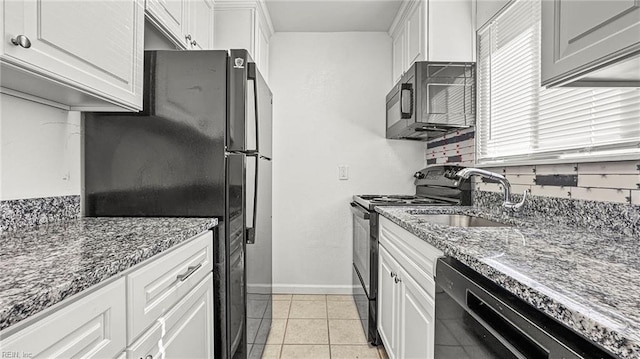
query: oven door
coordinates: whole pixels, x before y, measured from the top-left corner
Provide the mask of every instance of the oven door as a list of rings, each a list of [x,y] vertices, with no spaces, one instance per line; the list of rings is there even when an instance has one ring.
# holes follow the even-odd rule
[[[353,264],[357,275],[362,283],[361,285],[364,289],[368,298],[371,299],[370,282],[370,274],[371,266],[370,255],[371,251],[370,230],[370,219],[371,215],[368,210],[355,203],[351,203],[351,209],[353,216]],[[359,285],[354,279],[354,287]]]

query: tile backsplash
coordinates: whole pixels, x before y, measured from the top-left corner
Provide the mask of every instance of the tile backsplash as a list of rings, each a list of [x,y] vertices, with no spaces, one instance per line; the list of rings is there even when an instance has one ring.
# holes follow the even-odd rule
[[[571,163],[547,165],[484,167],[485,169],[505,175],[512,185],[513,193],[521,193],[528,188],[533,196],[619,203],[629,203],[640,207],[640,159],[628,161],[583,163]],[[427,142],[427,148],[425,153],[427,164],[440,163],[459,163],[466,166],[474,166],[474,133],[472,129],[458,131]],[[503,192],[499,184],[476,180],[476,190],[487,192]]]
[[[0,201],[0,233],[7,231],[12,231],[24,228],[42,225],[49,223],[76,218],[80,216],[80,195],[71,195],[69,196],[63,196],[40,198],[35,198],[11,200],[4,200]]]

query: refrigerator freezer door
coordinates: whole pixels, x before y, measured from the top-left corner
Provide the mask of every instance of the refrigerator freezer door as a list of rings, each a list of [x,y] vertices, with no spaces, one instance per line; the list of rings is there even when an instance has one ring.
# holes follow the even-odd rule
[[[247,312],[247,339],[248,349],[251,358],[260,358],[270,330],[272,318],[272,190],[272,162],[264,158],[256,157],[257,179],[255,210],[255,243],[246,243]],[[251,180],[248,176],[247,181]]]

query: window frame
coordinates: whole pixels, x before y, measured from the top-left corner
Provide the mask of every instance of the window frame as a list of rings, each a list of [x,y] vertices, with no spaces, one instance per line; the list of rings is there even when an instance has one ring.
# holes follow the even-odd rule
[[[551,150],[543,152],[529,152],[525,154],[496,157],[479,158],[480,152],[480,112],[478,108],[476,112],[475,138],[474,142],[475,148],[475,154],[474,163],[478,167],[515,166],[549,164],[559,164],[593,162],[612,162],[634,160],[640,160],[640,139],[626,142],[631,145],[611,144],[560,150]],[[475,32],[476,82],[476,86],[480,89],[480,76],[478,76],[480,64],[480,34],[486,31],[494,22],[498,18],[512,7],[517,1],[533,1],[531,0],[511,0],[506,4],[479,28]],[[480,106],[481,100],[481,91],[476,90],[476,106]],[[491,128],[491,117],[486,127]],[[540,35],[540,51],[542,51],[542,40]],[[578,90],[585,87],[573,87]],[[613,87],[611,88],[626,89],[621,87]],[[640,87],[635,89],[640,92]],[[593,87],[597,88],[607,88],[605,87]]]

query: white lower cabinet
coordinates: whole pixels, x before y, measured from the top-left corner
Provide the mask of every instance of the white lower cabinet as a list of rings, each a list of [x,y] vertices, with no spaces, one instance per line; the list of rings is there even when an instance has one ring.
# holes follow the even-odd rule
[[[399,328],[399,358],[434,358],[435,320],[435,303],[434,298],[430,297],[412,278],[409,274],[400,268],[398,274],[401,286],[399,305],[400,312],[398,330]]]
[[[213,300],[213,276],[211,273],[165,317],[166,333],[163,337],[162,341],[167,358],[213,358],[213,311],[214,307]]]
[[[36,358],[116,358],[120,359],[187,358],[214,358],[213,289],[213,232],[207,231],[160,255],[140,264],[126,272],[118,279],[88,294],[82,294],[61,306],[47,309],[31,319],[31,323],[20,329],[0,332],[0,347],[3,353]]]
[[[202,281],[164,316],[160,318],[134,343],[128,349],[128,359],[149,358],[177,358],[213,358],[214,341],[213,324],[213,277],[211,273]]]
[[[433,277],[435,262],[443,253],[385,218],[380,218],[378,274],[378,331],[390,359],[421,359],[434,357],[435,321],[435,284]]]
[[[16,355],[11,357],[53,358],[114,358],[126,347],[125,324],[126,320],[125,279],[121,278],[116,281],[43,318],[6,338],[0,335],[0,345],[3,355]]]
[[[400,303],[400,296],[401,290],[400,286],[395,283],[395,276],[397,272],[398,264],[385,249],[381,246],[379,250],[378,272],[379,276],[378,293],[378,331],[387,353],[390,359],[399,358],[398,351],[398,337],[399,331],[397,326],[398,322]]]

